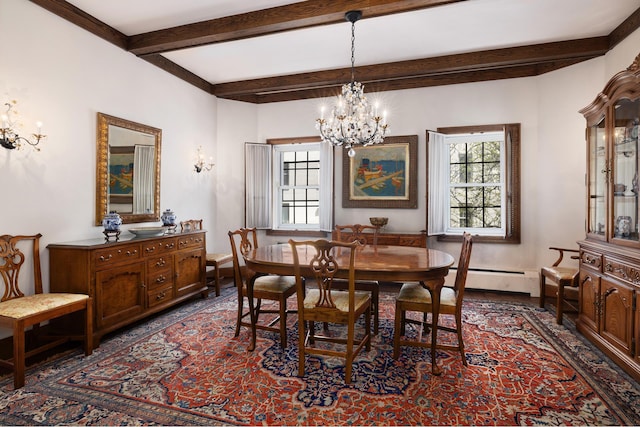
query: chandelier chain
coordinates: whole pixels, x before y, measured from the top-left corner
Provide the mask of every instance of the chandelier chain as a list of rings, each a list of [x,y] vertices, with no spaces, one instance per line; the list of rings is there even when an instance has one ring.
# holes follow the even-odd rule
[[[356,21],[352,22],[351,35],[351,82],[353,83],[355,80],[355,22]]]

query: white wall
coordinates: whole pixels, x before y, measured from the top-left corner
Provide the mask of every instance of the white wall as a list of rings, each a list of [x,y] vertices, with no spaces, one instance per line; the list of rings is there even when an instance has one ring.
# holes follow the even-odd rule
[[[206,153],[218,156],[216,149],[216,99],[212,96],[31,3],[23,0],[1,0],[0,9],[0,100],[16,99],[24,122],[24,134],[34,132],[36,119],[44,122],[43,132],[48,135],[39,153],[27,148],[21,151],[0,149],[1,234],[42,234],[44,286],[48,290],[48,243],[102,237],[102,227],[95,224],[96,114],[102,112],[162,129],[161,174],[161,209],[172,208],[180,219],[203,218],[207,229],[215,229],[218,212],[214,197],[215,171],[199,175],[192,171],[197,147],[202,145]],[[213,247],[213,241],[208,241],[208,246]]]

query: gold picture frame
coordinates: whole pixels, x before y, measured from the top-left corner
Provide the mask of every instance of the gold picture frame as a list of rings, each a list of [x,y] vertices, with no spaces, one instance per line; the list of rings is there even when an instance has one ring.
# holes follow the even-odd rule
[[[342,208],[417,208],[417,154],[418,136],[414,135],[404,136],[385,137],[384,143],[377,145],[354,147],[356,153],[354,157],[350,157],[343,153],[343,193]]]

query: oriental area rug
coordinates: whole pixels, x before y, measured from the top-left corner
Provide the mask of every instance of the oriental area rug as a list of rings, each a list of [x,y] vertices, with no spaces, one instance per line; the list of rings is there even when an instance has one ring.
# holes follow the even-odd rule
[[[399,360],[392,359],[394,294],[381,294],[380,333],[374,337],[371,351],[362,353],[354,362],[352,384],[345,385],[343,360],[307,356],[305,377],[298,378],[297,316],[289,316],[289,346],[282,351],[277,335],[258,330],[257,350],[248,353],[249,332],[244,330],[234,338],[237,305],[235,288],[225,288],[221,297],[196,300],[104,338],[92,355],[86,358],[78,348],[29,368],[25,386],[14,392],[11,375],[0,378],[0,425],[424,425],[640,425],[640,386],[577,333],[572,323],[565,319],[565,326],[556,325],[554,314],[530,305],[466,300],[463,311],[463,329],[468,367],[462,364],[460,353],[438,351],[437,356],[442,376],[432,376],[429,350],[403,347]]]

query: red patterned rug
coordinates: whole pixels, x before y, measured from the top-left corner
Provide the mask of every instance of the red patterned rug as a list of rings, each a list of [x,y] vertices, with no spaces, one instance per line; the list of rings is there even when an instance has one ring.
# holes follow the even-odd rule
[[[29,369],[25,387],[13,392],[11,375],[0,378],[0,425],[116,425],[135,424],[158,425],[604,425],[640,425],[640,387],[576,332],[570,321],[564,326],[555,325],[554,314],[532,306],[473,301],[465,303],[463,314],[468,367],[463,366],[459,353],[438,352],[438,362],[443,372],[441,376],[432,376],[429,351],[405,347],[399,360],[392,359],[393,315],[393,295],[383,295],[380,334],[374,339],[371,351],[363,353],[354,363],[353,383],[345,386],[343,360],[308,356],[306,377],[297,378],[298,355],[296,318],[290,316],[289,347],[282,351],[277,336],[260,330],[256,351],[247,353],[248,331],[234,339],[236,300],[235,289],[225,289],[222,296],[194,301],[106,339],[87,359],[77,350]]]

